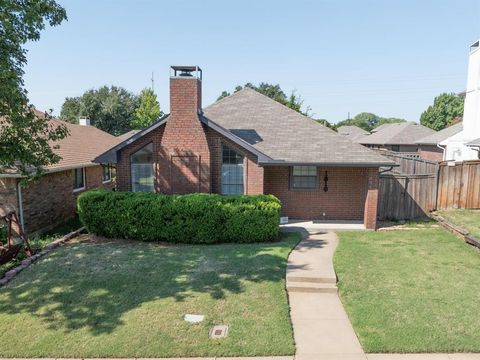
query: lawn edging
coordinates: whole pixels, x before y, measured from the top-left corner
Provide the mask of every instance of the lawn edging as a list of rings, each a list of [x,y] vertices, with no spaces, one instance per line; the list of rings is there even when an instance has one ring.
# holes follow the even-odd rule
[[[3,278],[0,278],[0,288],[10,282],[15,276],[35,262],[40,258],[44,256],[54,249],[62,245],[73,238],[77,237],[77,236],[86,229],[83,225],[82,227],[65,235],[58,239],[51,242],[43,249],[37,253],[21,261],[20,265],[15,267],[8,271],[4,274]]]
[[[480,240],[471,235],[469,231],[464,228],[451,223],[442,216],[436,213],[431,213],[432,218],[439,222],[442,227],[455,235],[459,238],[463,240],[467,243],[480,249]]]

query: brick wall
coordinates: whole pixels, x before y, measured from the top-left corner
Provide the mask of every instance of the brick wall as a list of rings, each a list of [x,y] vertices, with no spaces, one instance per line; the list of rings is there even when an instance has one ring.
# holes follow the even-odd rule
[[[76,198],[82,191],[73,193],[73,170],[69,170],[47,174],[37,181],[33,182],[22,188],[22,200],[24,219],[25,231],[29,233],[46,230],[54,227],[75,216],[76,212]],[[99,187],[110,188],[114,188],[114,182],[111,181],[104,184],[102,181],[102,166],[86,167],[86,190]]]
[[[443,159],[443,150],[434,145],[420,145],[418,151],[419,154],[422,159],[433,161],[442,161]]]
[[[378,198],[379,178],[379,172],[377,168],[369,168],[371,169],[366,169],[367,173],[367,192],[365,201],[365,205],[364,224],[367,229],[376,229],[377,221]]]
[[[374,170],[378,174],[378,169],[354,168],[320,168],[318,189],[311,191],[290,190],[290,174],[291,168],[286,166],[277,166],[275,167],[265,167],[265,193],[277,196],[282,202],[282,209],[283,215],[296,219],[317,220],[363,220],[368,202],[368,225],[370,229],[373,224],[371,219],[374,203],[376,213]],[[323,192],[325,171],[328,173],[328,192]],[[375,187],[378,189],[378,179]]]

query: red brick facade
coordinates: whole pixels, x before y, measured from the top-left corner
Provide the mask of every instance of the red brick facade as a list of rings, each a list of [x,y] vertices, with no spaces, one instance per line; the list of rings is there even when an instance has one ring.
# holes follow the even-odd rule
[[[273,194],[282,201],[283,214],[292,218],[318,220],[364,220],[366,227],[374,229],[376,225],[376,219],[378,188],[378,168],[320,168],[319,173],[319,188],[314,191],[294,191],[289,188],[291,167],[286,166],[264,167],[258,165],[256,156],[201,122],[199,116],[201,105],[201,80],[194,78],[179,78],[170,79],[171,114],[167,122],[136,141],[124,147],[118,152],[117,175],[117,189],[123,191],[132,191],[130,156],[149,143],[153,144],[153,157],[154,191],[167,194],[178,193],[204,192],[221,193],[222,145],[226,145],[244,156],[244,194]],[[328,172],[328,192],[323,191],[325,170]]]
[[[418,152],[421,158],[425,160],[435,161],[439,161],[439,162],[443,160],[443,150],[438,147],[435,145],[419,145]]]
[[[76,198],[81,192],[73,192],[73,186],[74,182],[73,177],[73,170],[68,170],[46,174],[38,180],[21,187],[21,194],[25,232],[29,233],[46,230],[54,227],[75,216],[76,210]],[[21,179],[5,178],[0,178],[0,214],[2,209],[13,209],[19,212],[19,198],[17,188],[17,184]],[[85,168],[86,190],[99,187],[112,188],[115,186],[113,181],[102,183],[102,167],[98,165]]]
[[[281,200],[283,215],[295,219],[318,220],[364,220],[366,227],[372,229],[376,228],[376,192],[378,188],[378,169],[356,168],[319,168],[318,185],[317,189],[308,191],[291,189],[290,184],[291,167],[281,166],[265,167],[265,193],[276,195]],[[326,172],[328,176],[328,192],[323,190]],[[375,210],[375,214],[371,211]]]

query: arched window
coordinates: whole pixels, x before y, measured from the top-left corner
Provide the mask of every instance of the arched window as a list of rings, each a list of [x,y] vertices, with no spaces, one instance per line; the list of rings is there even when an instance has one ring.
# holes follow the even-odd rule
[[[232,149],[224,145],[222,147],[222,183],[221,187],[222,191],[222,194],[244,194],[244,168],[243,163],[244,157]]]
[[[153,161],[153,145],[154,144],[150,143],[145,146],[130,156],[131,170],[132,192],[154,192]]]

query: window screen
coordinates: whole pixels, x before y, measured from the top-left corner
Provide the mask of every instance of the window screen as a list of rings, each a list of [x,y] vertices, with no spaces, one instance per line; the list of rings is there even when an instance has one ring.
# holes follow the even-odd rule
[[[74,190],[81,189],[85,188],[85,183],[84,168],[77,168],[73,170],[74,172]]]
[[[137,192],[154,192],[153,164],[153,144],[151,143],[131,155],[131,169],[132,191]]]
[[[318,181],[317,176],[317,168],[314,166],[294,166],[292,170],[292,178],[291,184],[293,189],[316,189]]]
[[[244,177],[243,156],[238,153],[230,148],[226,146],[222,146],[222,194],[244,194]]]
[[[111,180],[111,169],[110,165],[102,165],[102,178],[103,182],[106,182]]]

